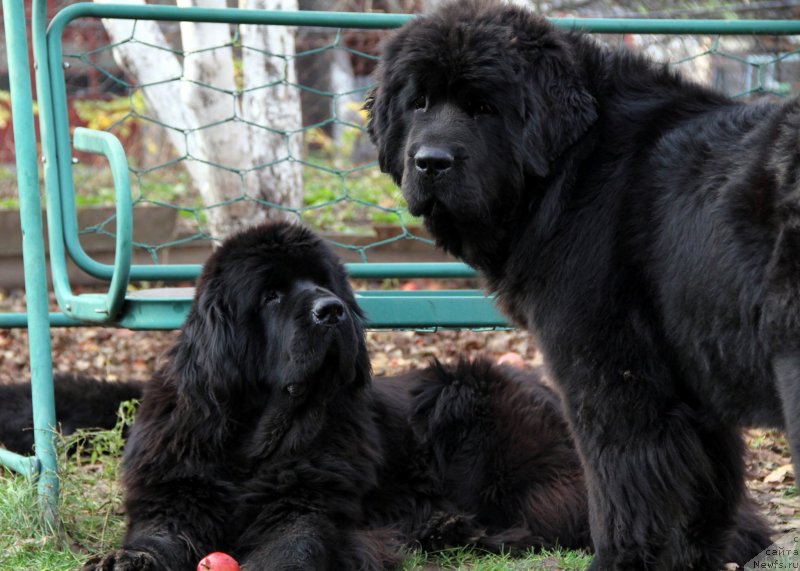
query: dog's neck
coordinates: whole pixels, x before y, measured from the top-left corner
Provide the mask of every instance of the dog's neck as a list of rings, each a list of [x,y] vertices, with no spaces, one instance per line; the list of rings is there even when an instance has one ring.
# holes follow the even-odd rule
[[[521,251],[519,245],[523,240],[527,249],[530,245],[544,244],[554,235],[562,219],[562,214],[572,198],[572,190],[583,169],[590,168],[591,157],[599,143],[599,130],[594,122],[580,139],[553,161],[548,177],[541,177],[531,174],[526,176],[522,185],[525,190],[517,206],[511,209],[494,234],[475,241],[463,240],[459,257],[482,274],[487,280],[487,286],[490,292],[497,292],[509,272],[508,266],[512,261],[512,253]]]

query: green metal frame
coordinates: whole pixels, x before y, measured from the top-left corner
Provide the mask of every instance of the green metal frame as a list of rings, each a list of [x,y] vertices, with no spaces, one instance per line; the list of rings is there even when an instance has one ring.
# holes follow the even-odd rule
[[[182,303],[188,311],[189,300],[180,297],[131,302],[132,307],[120,316],[110,313],[93,315],[99,300],[95,297],[72,298],[65,280],[67,257],[90,275],[107,280],[119,275],[119,268],[93,260],[81,246],[72,184],[71,159],[65,80],[62,62],[62,35],[70,22],[82,18],[146,19],[164,21],[185,21],[376,29],[399,27],[413,16],[408,15],[314,12],[280,12],[149,5],[121,5],[78,3],[65,8],[54,17],[46,33],[47,71],[39,78],[40,90],[48,99],[45,106],[40,96],[42,122],[49,127],[41,131],[45,157],[55,157],[56,168],[51,177],[46,176],[48,203],[51,250],[58,253],[52,264],[54,278],[59,277],[55,292],[66,317],[113,323],[120,327],[170,329],[180,325],[180,318],[172,311],[161,311],[160,305],[174,306]],[[375,327],[433,327],[446,325],[452,327],[488,327],[505,326],[505,320],[494,308],[491,297],[471,295],[447,298],[400,292],[382,305],[372,304],[372,296],[366,291],[362,297],[370,324]],[[800,33],[800,22],[772,21],[723,21],[707,20],[689,21],[598,19],[553,19],[554,24],[563,28],[579,28],[594,32],[692,33],[751,34]],[[475,277],[474,271],[463,264],[386,264],[348,263],[348,270],[354,278],[418,277]],[[200,270],[199,265],[131,265],[128,276],[134,280],[184,280],[196,278]],[[446,304],[451,308],[438,310]]]
[[[0,464],[32,477],[38,478],[38,495],[45,524],[55,530],[57,523],[57,503],[59,487],[55,449],[55,411],[52,380],[52,363],[48,309],[45,256],[39,190],[36,144],[32,103],[33,99],[29,73],[24,3],[14,0],[3,0],[4,23],[7,45],[14,132],[21,222],[23,230],[23,251],[29,339],[35,451],[35,457],[25,457],[6,451],[0,452]],[[44,2],[34,8],[34,26],[44,24]]]
[[[80,18],[146,19],[164,21],[182,21],[374,29],[396,28],[413,17],[408,15],[316,12],[281,12],[202,8],[187,8],[159,5],[122,5],[79,3],[65,8],[54,17],[47,32],[47,46],[50,88],[46,91],[51,99],[51,107],[54,111],[55,151],[59,157],[70,157],[70,148],[65,79],[62,65],[62,35],[69,23]],[[676,29],[684,33],[761,34],[784,33],[800,33],[800,22],[770,21],[728,21],[706,20],[689,21],[602,19],[553,19],[554,24],[563,28],[579,28],[594,32],[607,32],[674,33]],[[83,270],[97,278],[110,279],[115,270],[113,266],[95,261],[83,249],[78,239],[79,235],[72,183],[71,162],[62,159],[59,163],[59,192],[64,241],[70,258]],[[131,280],[180,280],[193,279],[199,274],[199,265],[134,265],[131,269]],[[474,272],[463,264],[448,274],[441,273],[437,264],[414,264],[413,275],[419,277],[474,277]],[[372,263],[368,264],[349,264],[348,270],[355,278],[396,277],[395,268],[388,267],[382,276]]]
[[[24,457],[0,449],[0,464],[38,479],[43,513],[50,524],[55,525],[58,488],[53,438],[55,425],[49,328],[99,323],[134,329],[172,329],[181,326],[191,301],[188,292],[158,299],[126,294],[129,280],[192,280],[199,274],[199,265],[131,265],[132,213],[127,164],[121,144],[110,134],[77,128],[70,142],[65,83],[62,65],[62,34],[69,23],[80,18],[111,18],[377,29],[399,27],[412,16],[321,12],[282,12],[145,5],[73,4],[61,10],[47,26],[45,0],[33,0],[31,34],[35,65],[53,287],[61,312],[48,313],[44,240],[42,225],[25,18],[22,1],[2,0],[9,64],[22,225],[27,303],[26,314],[0,314],[0,327],[29,327],[36,457]],[[433,292],[363,291],[356,294],[372,328],[493,327],[506,325],[490,298],[475,290]],[[91,258],[79,243],[71,164],[73,148],[106,156],[114,179],[116,207],[116,248],[114,265],[103,264]],[[800,34],[800,21],[634,20],[610,19],[552,19],[555,26],[601,33],[716,34]],[[361,264],[348,264],[348,269],[355,278],[418,277],[474,277],[474,271],[462,264]],[[75,295],[70,288],[66,270],[68,258],[89,274],[110,281],[106,294]]]

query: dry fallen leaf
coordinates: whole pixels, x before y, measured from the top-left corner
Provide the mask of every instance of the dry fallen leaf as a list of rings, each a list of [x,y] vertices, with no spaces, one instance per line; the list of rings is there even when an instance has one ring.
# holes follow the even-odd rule
[[[789,477],[794,478],[794,472],[792,464],[785,464],[771,471],[763,480],[766,483],[781,483]]]
[[[52,328],[52,342],[54,369],[63,372],[74,372],[85,366],[85,373],[111,379],[147,379],[161,361],[160,357],[178,336],[173,331],[134,331],[122,329],[88,327],[84,328]],[[506,352],[517,352],[529,367],[542,364],[542,355],[537,351],[532,337],[524,331],[487,331],[483,332],[440,330],[435,332],[393,331],[368,331],[367,340],[375,374],[391,375],[427,365],[433,356],[447,362],[462,354],[472,357],[483,355],[496,359]],[[748,446],[746,456],[749,492],[777,531],[794,533],[800,529],[800,498],[794,485],[795,481],[789,470],[776,482],[764,481],[770,474],[790,464],[788,445],[782,431],[750,429],[744,432]],[[26,329],[0,330],[0,383],[23,381],[30,377]],[[23,294],[17,290],[10,292],[0,291],[0,312],[24,311]],[[426,289],[436,284],[420,280],[417,285]],[[51,309],[56,310],[55,299],[51,298]],[[726,567],[724,571],[731,571],[736,567]]]

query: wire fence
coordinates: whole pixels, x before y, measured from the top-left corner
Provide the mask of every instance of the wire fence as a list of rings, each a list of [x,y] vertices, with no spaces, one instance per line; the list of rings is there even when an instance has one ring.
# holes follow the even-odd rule
[[[101,29],[80,18],[67,27],[64,50],[65,77],[72,125],[81,124],[110,131],[123,141],[130,169],[134,208],[135,248],[144,255],[137,263],[168,264],[179,258],[178,251],[192,245],[202,249],[221,237],[213,228],[213,219],[244,216],[258,218],[270,213],[294,217],[324,234],[348,262],[440,260],[420,221],[409,215],[400,193],[388,177],[380,173],[365,128],[366,117],[362,105],[385,31],[304,27],[295,29],[294,51],[273,51],[247,42],[254,35],[237,25],[215,24],[225,28],[224,41],[195,49],[185,49],[187,28],[173,22],[132,22],[123,39],[108,40]],[[786,97],[800,88],[800,40],[794,36],[730,36],[606,34],[597,36],[600,41],[643,52],[656,61],[668,63],[689,78],[737,97]],[[113,250],[115,235],[114,214],[101,208],[113,204],[114,190],[106,167],[89,156],[80,156],[73,173],[79,220],[82,246]],[[294,91],[300,103],[301,114],[265,124],[251,107],[265,104],[288,91]],[[294,205],[270,198],[267,180],[280,179],[286,166],[300,177],[301,197]],[[232,75],[222,85],[187,73],[195,59],[232,62]],[[146,80],[123,64],[126,51],[161,62],[162,73],[150,69]],[[155,108],[156,92],[169,92],[193,109],[193,114]],[[250,82],[248,58],[253,55],[273,73],[265,83]],[[200,187],[206,179],[225,187],[218,200],[210,200]],[[214,141],[247,141],[234,155]],[[89,87],[99,98],[85,99]]]
[[[230,26],[230,41],[202,49],[202,58],[233,60],[233,84],[223,87],[198,80],[188,80],[183,71],[197,52],[182,50],[177,24],[161,25],[165,45],[156,45],[139,37],[142,23],[134,23],[125,40],[65,54],[68,95],[83,88],[86,76],[100,76],[115,96],[100,103],[84,101],[77,104],[78,119],[91,127],[108,130],[122,140],[128,154],[135,210],[151,218],[151,208],[167,210],[156,233],[135,236],[137,248],[146,251],[152,263],[167,263],[170,249],[191,242],[220,239],[209,227],[210,217],[235,215],[244,202],[251,217],[253,208],[287,214],[326,234],[353,261],[370,261],[372,251],[396,248],[402,242],[414,242],[412,248],[421,252],[432,244],[418,222],[408,215],[399,190],[376,168],[375,153],[365,132],[366,117],[361,105],[376,61],[381,32],[359,30],[301,29],[296,32],[296,52],[292,54],[266,52],[248,45],[236,26]],[[78,206],[99,206],[109,203],[114,189],[101,164],[84,156],[73,171]],[[266,102],[284,88],[299,93],[301,114],[276,125],[257,123],[247,109],[247,102],[259,98]],[[123,72],[113,55],[134,45],[136,52],[160,52],[149,58],[174,60],[180,75],[151,76],[146,83],[134,74]],[[303,196],[299,204],[280,203],[264,196],[262,180],[287,165],[300,174]],[[195,100],[213,100],[213,104],[187,117],[154,112],[150,104],[156,91],[191,92]],[[270,156],[260,151],[235,157],[207,142],[221,139],[254,141],[269,139]],[[211,203],[203,196],[192,173],[198,163],[226,186],[223,199]],[[244,76],[248,52],[258,52],[263,66],[283,72],[263,85],[251,85]],[[103,238],[114,243],[114,215],[81,227],[82,240]]]

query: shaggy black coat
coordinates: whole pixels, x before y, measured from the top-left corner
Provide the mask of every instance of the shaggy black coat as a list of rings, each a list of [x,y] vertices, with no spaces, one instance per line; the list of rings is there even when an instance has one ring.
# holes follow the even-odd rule
[[[591,570],[717,570],[730,559],[742,564],[770,543],[768,528],[753,516],[745,500],[740,425],[785,427],[797,468],[800,455],[800,101],[743,103],[686,80],[665,67],[618,48],[605,48],[582,33],[558,30],[525,8],[497,2],[469,0],[449,4],[406,25],[385,44],[374,88],[367,101],[370,133],[378,148],[381,167],[401,186],[412,214],[421,215],[439,244],[481,271],[507,315],[534,334],[561,396],[586,471],[595,557]]]
[[[244,570],[377,570],[392,566],[401,555],[400,545],[417,544],[430,548],[473,543],[491,549],[563,545],[577,548],[588,544],[587,503],[580,464],[559,411],[559,400],[537,377],[480,361],[447,367],[437,363],[415,374],[372,382],[359,311],[342,265],[317,236],[299,226],[278,223],[250,229],[227,240],[209,259],[200,278],[193,306],[163,369],[148,383],[123,459],[128,524],[122,547],[88,562],[85,569],[94,571],[189,570],[208,552],[225,551],[236,557]]]
[[[120,404],[125,401],[140,399],[144,384],[136,381],[119,381],[111,382],[82,375],[63,374],[54,376],[55,410],[59,433],[66,436],[81,428],[109,429],[114,427],[118,419],[117,414]],[[32,412],[31,388],[29,383],[0,384],[0,446],[14,452],[27,455],[33,451],[34,439]]]

